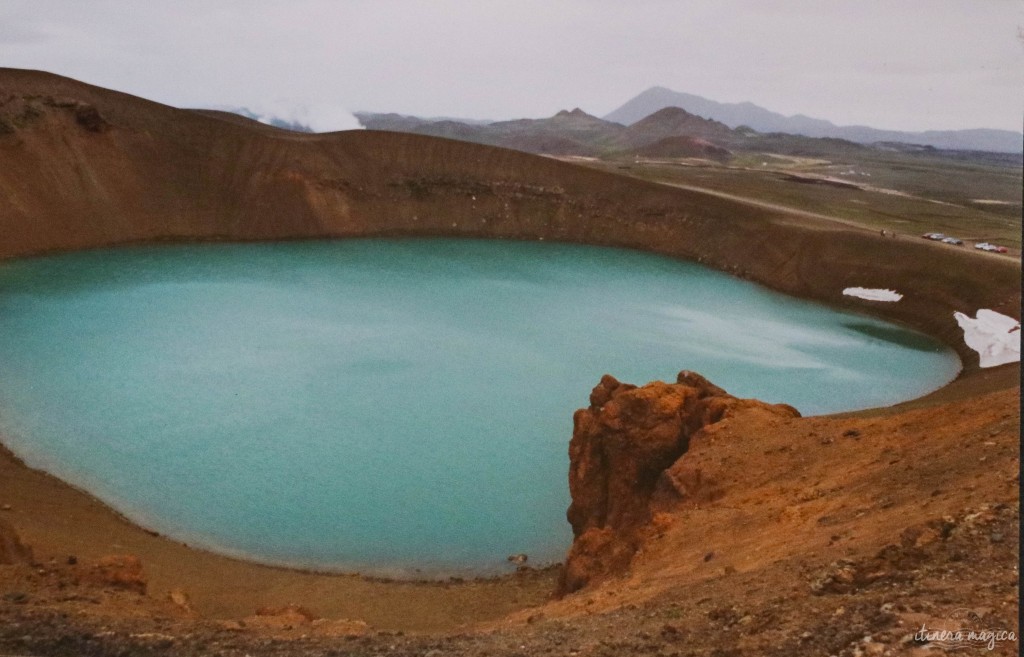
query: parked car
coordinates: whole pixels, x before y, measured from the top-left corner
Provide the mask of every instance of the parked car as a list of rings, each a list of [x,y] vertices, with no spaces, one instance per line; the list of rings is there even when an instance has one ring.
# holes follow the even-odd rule
[[[940,233],[930,232],[922,235],[922,237],[931,240],[940,241],[946,238],[946,235]]]
[[[948,244],[960,246],[964,245],[963,241],[953,237],[946,237],[941,240],[941,242]]]
[[[999,247],[990,243],[986,242],[981,242],[974,245],[976,249],[991,252],[998,252]]]

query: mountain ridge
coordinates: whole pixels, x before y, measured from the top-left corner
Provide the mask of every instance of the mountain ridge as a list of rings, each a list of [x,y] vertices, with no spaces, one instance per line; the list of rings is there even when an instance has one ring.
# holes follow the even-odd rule
[[[883,129],[860,125],[840,126],[829,121],[800,114],[789,116],[774,112],[748,101],[737,103],[723,103],[692,94],[657,86],[645,90],[602,118],[628,126],[665,107],[679,107],[697,115],[724,123],[731,128],[746,126],[763,133],[779,132],[818,138],[839,138],[863,144],[879,142],[900,142],[953,150],[974,150],[1017,153],[1024,151],[1024,134],[1007,130],[980,128],[951,130],[904,131]]]

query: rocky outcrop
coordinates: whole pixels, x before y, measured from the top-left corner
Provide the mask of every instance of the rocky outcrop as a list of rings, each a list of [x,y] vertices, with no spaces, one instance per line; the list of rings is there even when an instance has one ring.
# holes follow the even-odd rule
[[[594,581],[625,571],[647,534],[656,507],[670,507],[673,501],[701,497],[710,501],[722,493],[681,458],[703,429],[743,409],[787,417],[800,415],[791,407],[735,398],[697,374],[683,370],[675,383],[653,382],[641,387],[621,382],[606,374],[590,395],[590,406],[574,413],[574,431],[569,448],[570,462],[569,483],[572,502],[566,514],[576,537],[568,555],[558,593],[568,594]]]
[[[0,518],[0,565],[10,565],[24,563],[32,563],[33,559],[33,554],[31,549],[23,544],[13,527],[7,522]]]
[[[74,108],[75,119],[78,125],[91,132],[100,133],[105,131],[110,127],[109,124],[94,106],[87,104],[76,104]]]
[[[110,555],[102,558],[87,568],[83,573],[81,579],[85,583],[106,588],[122,589],[144,595],[147,588],[147,579],[144,573],[141,560],[136,555]]]

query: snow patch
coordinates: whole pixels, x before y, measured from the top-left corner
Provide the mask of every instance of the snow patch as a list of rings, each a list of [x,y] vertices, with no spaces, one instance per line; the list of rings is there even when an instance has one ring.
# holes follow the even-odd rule
[[[843,290],[843,295],[851,296],[862,299],[874,301],[895,302],[902,299],[903,295],[893,290],[883,289],[873,289],[858,287],[851,287]]]
[[[954,317],[964,332],[964,342],[972,349],[978,352],[980,357],[980,367],[985,368],[1020,361],[1020,324],[1017,320],[988,309],[978,309],[976,319],[959,312],[954,312]]]

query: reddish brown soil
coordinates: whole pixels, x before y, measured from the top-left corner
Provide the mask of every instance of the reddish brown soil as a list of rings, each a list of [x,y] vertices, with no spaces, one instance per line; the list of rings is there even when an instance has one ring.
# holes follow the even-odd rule
[[[923,241],[882,240],[872,231],[684,190],[652,185],[509,151],[408,135],[366,132],[305,136],[171,108],[42,73],[0,69],[0,257],[156,240],[267,239],[384,234],[443,234],[567,240],[643,248],[700,261],[792,294],[869,312],[922,329],[954,346],[966,363],[960,379],[927,398],[889,409],[827,417],[791,418],[735,415],[706,429],[684,457],[714,481],[722,496],[669,510],[654,517],[656,537],[642,546],[627,575],[549,602],[558,572],[528,573],[493,582],[399,583],[271,569],[196,551],[132,526],[98,502],[0,451],[0,516],[33,551],[33,561],[0,565],[0,653],[39,655],[698,655],[925,654],[912,637],[921,626],[1017,631],[1019,528],[1019,365],[979,371],[951,315],[987,307],[1020,318],[1020,263],[936,247]],[[898,305],[861,302],[840,295],[848,285],[895,288],[907,295]],[[138,556],[143,573],[134,573],[131,560],[96,562],[116,553]],[[999,641],[991,654],[1017,654],[1017,642]]]

